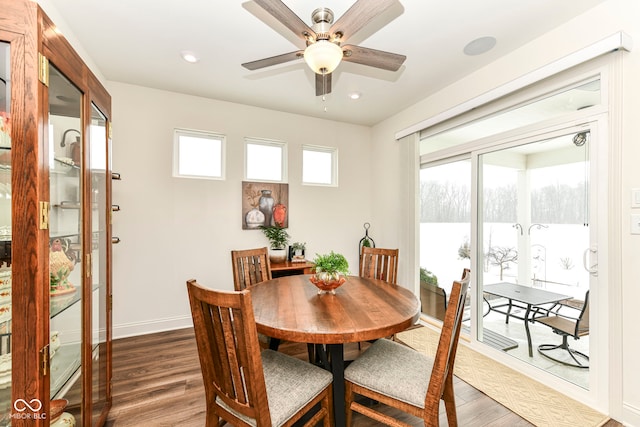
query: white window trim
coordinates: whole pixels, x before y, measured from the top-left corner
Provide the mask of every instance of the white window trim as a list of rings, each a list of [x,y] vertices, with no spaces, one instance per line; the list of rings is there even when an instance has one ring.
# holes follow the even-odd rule
[[[302,144],[302,151],[311,151],[327,153],[331,153],[331,183],[327,184],[323,183],[310,182],[306,182],[301,178],[302,185],[313,186],[334,187],[338,187],[338,149],[335,147],[330,147]],[[304,168],[304,163],[302,160],[302,168]],[[304,177],[304,172],[303,170],[301,176]]]
[[[285,142],[260,138],[250,137],[246,137],[244,147],[244,180],[247,181],[274,182],[279,183],[288,183],[288,164],[287,160],[288,156],[287,151],[287,143]],[[248,161],[247,157],[248,153],[247,146],[250,144],[277,147],[281,148],[281,163],[282,167],[280,180],[272,180],[260,178],[249,178],[247,173],[248,171]]]
[[[196,179],[215,180],[226,180],[226,136],[213,132],[181,128],[174,128],[173,148],[172,171],[172,176],[176,178]],[[221,141],[220,163],[220,176],[188,175],[179,173],[179,138],[181,135],[197,137],[205,139],[216,139]]]
[[[631,51],[633,43],[631,37],[623,32],[617,32],[595,43],[550,63],[483,94],[404,129],[399,131],[395,135],[395,139],[399,140],[415,132],[419,132],[450,119],[461,115],[495,100],[565,71],[577,65],[582,64],[609,52],[619,50]]]

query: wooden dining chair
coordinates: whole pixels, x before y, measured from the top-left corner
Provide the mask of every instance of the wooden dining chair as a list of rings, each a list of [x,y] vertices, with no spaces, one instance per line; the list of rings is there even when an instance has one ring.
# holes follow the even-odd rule
[[[375,406],[368,406],[355,400],[356,394],[395,408],[423,419],[425,426],[439,426],[439,401],[444,401],[449,426],[457,426],[457,418],[453,386],[453,369],[469,281],[467,277],[462,281],[454,281],[435,357],[430,357],[400,343],[385,339],[378,340],[345,369],[345,397],[347,427],[351,424],[352,411],[356,411],[381,423],[392,426],[410,426],[399,420],[375,410]]]
[[[237,292],[247,287],[263,281],[270,280],[272,277],[271,273],[267,247],[243,250],[232,250],[231,254],[233,270],[234,288]]]
[[[359,268],[359,276],[365,278],[372,278],[382,280],[390,284],[397,285],[398,255],[399,249],[392,249],[378,248],[363,246],[361,250]],[[362,343],[358,341],[358,349],[362,349]],[[388,338],[394,339],[394,335]]]
[[[398,256],[398,249],[394,249],[376,248],[363,246],[360,256],[360,269],[359,273],[360,277],[373,278],[385,281],[391,284],[397,284]]]
[[[250,291],[220,291],[206,288],[189,279],[187,286],[206,397],[206,427],[220,426],[222,420],[233,426],[291,426],[307,414],[311,417],[303,425],[311,427],[323,420],[323,427],[329,427],[332,423],[332,376],[330,372],[301,360],[268,349],[260,351]],[[311,410],[319,404],[319,409],[312,415]]]
[[[234,288],[237,291],[243,290],[248,287],[267,280],[271,280],[272,276],[267,247],[262,248],[239,250],[232,250],[231,254],[233,270]],[[309,361],[313,362],[316,358],[316,350],[314,344],[307,344]],[[263,339],[267,341],[269,346],[275,349],[279,347],[280,341],[272,338],[261,335]]]

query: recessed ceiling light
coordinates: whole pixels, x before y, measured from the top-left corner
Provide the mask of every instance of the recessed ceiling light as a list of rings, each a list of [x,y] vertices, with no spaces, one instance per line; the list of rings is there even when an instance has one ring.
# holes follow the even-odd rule
[[[199,58],[193,52],[189,51],[182,51],[181,54],[182,58],[186,61],[190,63],[195,63],[199,61]]]
[[[349,95],[348,95],[350,99],[355,100],[359,99],[361,97],[361,93],[357,92],[351,92],[353,93],[349,93]]]
[[[474,56],[482,54],[487,52],[493,48],[496,44],[496,38],[489,36],[478,38],[470,42],[465,46],[463,50],[466,55]]]

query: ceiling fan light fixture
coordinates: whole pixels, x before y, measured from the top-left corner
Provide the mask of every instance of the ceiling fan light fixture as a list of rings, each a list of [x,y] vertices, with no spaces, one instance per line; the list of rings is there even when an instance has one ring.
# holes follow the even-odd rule
[[[328,74],[334,71],[339,64],[343,56],[342,49],[336,44],[326,40],[318,40],[318,41],[308,46],[304,52],[304,59],[308,66],[317,74]]]

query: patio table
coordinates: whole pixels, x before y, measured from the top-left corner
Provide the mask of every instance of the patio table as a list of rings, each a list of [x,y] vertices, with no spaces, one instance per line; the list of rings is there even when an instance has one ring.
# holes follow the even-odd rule
[[[493,305],[489,302],[490,311],[494,311],[506,315],[505,323],[509,323],[509,317],[513,317],[518,319],[523,320],[527,338],[529,357],[533,357],[531,337],[529,326],[529,322],[533,322],[534,318],[530,315],[537,313],[536,309],[543,305],[549,304],[553,304],[572,297],[569,296],[532,287],[504,282],[484,286],[482,291],[487,294],[493,295],[507,299],[508,303]],[[519,316],[511,312],[513,307],[525,309],[525,316]]]

